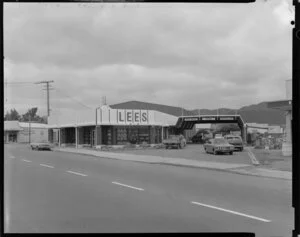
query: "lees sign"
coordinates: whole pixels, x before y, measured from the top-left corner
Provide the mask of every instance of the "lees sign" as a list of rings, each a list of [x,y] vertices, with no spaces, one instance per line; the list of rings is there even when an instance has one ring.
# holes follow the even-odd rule
[[[117,119],[118,123],[147,123],[148,121],[148,112],[143,110],[118,110],[117,115]]]

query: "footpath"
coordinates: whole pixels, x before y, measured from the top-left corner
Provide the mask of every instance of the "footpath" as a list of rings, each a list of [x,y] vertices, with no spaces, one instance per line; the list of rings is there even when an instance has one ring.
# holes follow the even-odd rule
[[[105,158],[122,160],[127,161],[140,162],[154,164],[172,165],[179,166],[199,168],[215,170],[236,173],[246,175],[250,175],[271,178],[275,178],[288,180],[292,180],[292,173],[287,171],[274,170],[262,168],[259,168],[259,166],[240,164],[232,163],[210,162],[204,161],[191,160],[180,158],[175,158],[155,156],[145,155],[141,155],[118,153],[108,152],[88,149],[80,148],[81,149],[71,148],[66,148],[56,147],[52,150],[60,152],[67,152],[93,156],[101,158]]]

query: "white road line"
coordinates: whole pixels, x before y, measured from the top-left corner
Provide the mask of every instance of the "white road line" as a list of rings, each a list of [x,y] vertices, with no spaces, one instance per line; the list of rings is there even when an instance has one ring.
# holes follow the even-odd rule
[[[238,215],[254,219],[264,222],[271,222],[271,220],[269,220],[265,219],[250,215],[244,214],[239,212],[233,211],[226,209],[221,208],[209,205],[197,202],[192,202],[190,203],[198,205],[211,208],[226,212],[227,212]]]
[[[68,171],[66,172],[70,173],[82,176],[86,176],[88,175],[84,174],[72,171]]]
[[[144,191],[144,189],[139,188],[127,185],[116,182],[112,182],[113,184],[117,184],[118,185],[127,187],[141,191]]]
[[[14,159],[15,157],[14,156],[10,156],[9,158]]]
[[[40,164],[40,166],[48,167],[51,168],[55,168],[52,166],[44,164]]]
[[[21,160],[27,162],[32,162],[32,161],[24,159]]]

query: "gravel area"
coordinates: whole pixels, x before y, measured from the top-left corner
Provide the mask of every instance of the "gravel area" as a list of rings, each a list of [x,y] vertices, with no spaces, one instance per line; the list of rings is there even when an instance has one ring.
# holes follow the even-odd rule
[[[256,149],[252,149],[252,151],[255,156],[260,163],[260,167],[263,168],[273,169],[277,170],[288,171],[292,171],[292,156],[286,156],[288,157],[283,156],[281,150],[272,150]]]

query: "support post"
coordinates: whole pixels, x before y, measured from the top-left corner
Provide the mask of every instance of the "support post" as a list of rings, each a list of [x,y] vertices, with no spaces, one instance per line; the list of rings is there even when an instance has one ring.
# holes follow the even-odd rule
[[[78,149],[78,127],[75,127],[75,137],[76,149]]]

